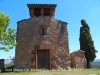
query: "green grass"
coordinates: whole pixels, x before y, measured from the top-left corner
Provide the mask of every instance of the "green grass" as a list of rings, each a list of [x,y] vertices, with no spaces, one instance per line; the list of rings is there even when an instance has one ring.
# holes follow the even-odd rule
[[[21,72],[23,71],[19,72],[8,72],[0,73],[0,75],[84,75],[95,74],[100,75],[100,69],[96,68],[93,68],[89,69],[71,69],[71,71],[53,71],[55,70],[51,71],[52,70],[46,71],[47,70],[43,71],[27,71]]]
[[[10,67],[15,65],[13,64],[5,64],[4,67],[5,68]]]

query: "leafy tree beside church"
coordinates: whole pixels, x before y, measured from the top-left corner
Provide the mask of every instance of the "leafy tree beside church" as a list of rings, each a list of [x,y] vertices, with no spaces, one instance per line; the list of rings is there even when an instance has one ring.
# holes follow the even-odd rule
[[[90,29],[88,25],[84,19],[81,20],[82,27],[80,27],[80,35],[79,39],[80,43],[80,49],[84,51],[85,51],[85,55],[87,62],[87,68],[90,68],[90,62],[94,62],[92,61],[96,58],[96,54],[95,54],[97,51],[94,46],[94,40],[93,42],[92,37],[90,33]]]
[[[7,51],[11,49],[15,46],[16,46],[16,30],[12,28],[6,28],[9,26],[10,22],[10,17],[3,14],[5,13],[1,12],[0,13],[0,50],[2,50]]]

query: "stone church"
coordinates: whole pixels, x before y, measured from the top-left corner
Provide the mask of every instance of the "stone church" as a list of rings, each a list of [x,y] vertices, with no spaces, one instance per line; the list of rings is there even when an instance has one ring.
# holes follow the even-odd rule
[[[55,13],[55,9],[57,5],[55,4],[27,4],[29,11],[30,17],[29,19],[25,19],[17,22],[17,38],[16,40],[18,44],[16,47],[15,56],[15,68],[33,68],[44,69],[42,68],[49,69],[58,69],[56,68],[60,67],[67,69],[66,68],[71,66],[69,50],[68,33],[67,26],[67,22],[64,22],[60,20],[55,19],[54,17]],[[24,14],[25,13],[21,14],[24,15]]]

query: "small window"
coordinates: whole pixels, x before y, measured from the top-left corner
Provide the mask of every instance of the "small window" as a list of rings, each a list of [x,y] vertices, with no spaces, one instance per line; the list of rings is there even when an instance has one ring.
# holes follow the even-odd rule
[[[43,24],[41,24],[39,30],[40,35],[42,36],[46,35],[46,26]]]
[[[41,16],[41,9],[39,8],[34,8],[34,15],[37,17]]]
[[[42,30],[42,35],[45,35],[45,31],[43,27]]]

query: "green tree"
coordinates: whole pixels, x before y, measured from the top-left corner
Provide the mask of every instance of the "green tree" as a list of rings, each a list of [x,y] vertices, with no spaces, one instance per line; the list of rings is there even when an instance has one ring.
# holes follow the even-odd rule
[[[88,25],[84,19],[81,20],[82,27],[80,27],[80,35],[79,39],[80,43],[80,49],[84,51],[85,51],[85,55],[87,62],[87,68],[90,68],[90,62],[94,62],[92,61],[96,58],[96,54],[95,54],[97,51],[94,46],[94,40],[93,42],[92,37],[90,33],[90,29]]]
[[[0,13],[0,50],[9,51],[11,49],[15,46],[16,46],[16,29],[10,28],[6,28],[9,26],[10,22],[10,17],[3,14],[5,13],[1,12]]]

